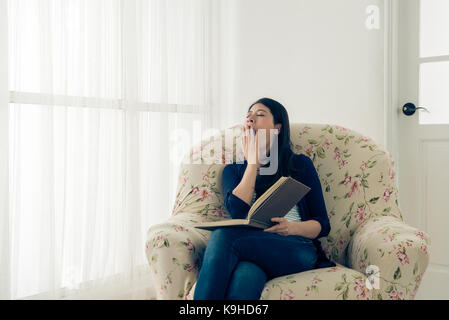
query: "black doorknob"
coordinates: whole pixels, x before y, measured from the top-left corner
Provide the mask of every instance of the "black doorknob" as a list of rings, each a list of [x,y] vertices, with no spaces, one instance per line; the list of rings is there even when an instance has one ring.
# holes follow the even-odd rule
[[[408,116],[410,116],[414,114],[417,109],[423,109],[428,112],[427,108],[423,107],[417,107],[412,103],[409,102],[409,103],[404,104],[404,106],[402,108],[403,113]]]

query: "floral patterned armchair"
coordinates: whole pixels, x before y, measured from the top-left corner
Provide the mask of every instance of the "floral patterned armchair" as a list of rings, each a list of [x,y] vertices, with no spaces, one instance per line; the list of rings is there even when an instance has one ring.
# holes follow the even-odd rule
[[[331,227],[330,235],[319,240],[328,257],[336,263],[336,267],[316,269],[275,278],[267,282],[260,299],[414,299],[429,260],[430,238],[428,234],[404,223],[399,204],[393,161],[390,153],[371,139],[349,129],[334,125],[292,123],[291,128],[291,138],[294,153],[304,153],[312,159],[320,178]],[[221,185],[221,175],[227,159],[244,160],[239,140],[242,134],[241,125],[236,125],[209,139],[203,140],[199,146],[195,146],[185,158],[187,164],[181,165],[175,204],[170,218],[164,223],[151,226],[147,233],[146,254],[154,281],[157,299],[192,299],[195,285],[210,232],[192,227],[192,224],[202,221],[213,221],[230,217],[224,206]],[[229,144],[225,144],[225,134],[237,136]]]

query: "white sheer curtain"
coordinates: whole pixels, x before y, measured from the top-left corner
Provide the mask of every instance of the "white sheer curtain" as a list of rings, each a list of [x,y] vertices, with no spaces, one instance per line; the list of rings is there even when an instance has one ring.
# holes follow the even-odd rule
[[[144,251],[146,231],[151,224],[158,223],[167,218],[172,208],[179,164],[174,159],[170,145],[170,132],[181,127],[191,132],[194,121],[201,121],[202,128],[221,126],[213,116],[218,107],[214,97],[217,84],[212,75],[217,62],[216,25],[217,7],[215,1],[205,0],[0,0],[0,255],[0,298],[12,299],[36,297],[41,298],[85,297],[108,298],[132,297],[136,289],[147,290],[151,285]]]

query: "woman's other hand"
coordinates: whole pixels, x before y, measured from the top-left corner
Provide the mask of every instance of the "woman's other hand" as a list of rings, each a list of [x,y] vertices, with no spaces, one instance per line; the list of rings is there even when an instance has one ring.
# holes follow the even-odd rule
[[[294,235],[294,231],[293,224],[294,222],[288,220],[282,217],[275,217],[270,219],[272,220],[270,221],[277,222],[279,223],[271,227],[267,228],[262,231],[267,232],[277,233],[284,236],[293,235]]]

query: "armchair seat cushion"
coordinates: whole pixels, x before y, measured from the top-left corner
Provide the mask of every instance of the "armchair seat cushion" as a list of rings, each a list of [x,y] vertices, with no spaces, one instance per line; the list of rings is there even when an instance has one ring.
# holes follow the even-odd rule
[[[306,299],[333,300],[340,299],[345,300],[349,299],[360,300],[369,300],[373,298],[373,292],[368,289],[365,284],[366,278],[364,274],[337,263],[335,267],[317,269],[281,277],[273,279],[267,282],[261,296],[261,300],[308,300]]]
[[[335,267],[315,269],[303,272],[275,278],[267,281],[261,295],[261,300],[339,300],[345,300],[349,299],[354,300],[369,300],[373,299],[374,290],[370,290],[365,286],[366,276],[358,271],[346,267],[337,263]],[[195,288],[194,285],[186,297],[187,301],[193,299],[193,295]]]

